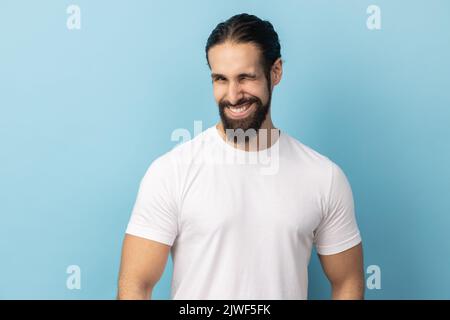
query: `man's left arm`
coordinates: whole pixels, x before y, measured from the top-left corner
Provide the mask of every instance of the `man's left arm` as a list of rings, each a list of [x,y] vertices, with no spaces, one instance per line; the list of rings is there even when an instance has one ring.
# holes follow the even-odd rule
[[[362,245],[361,243],[347,250],[336,254],[326,255],[318,255],[325,274],[330,282],[332,289],[332,298],[337,300],[344,299],[352,300],[355,299],[364,299],[364,277],[363,258]]]

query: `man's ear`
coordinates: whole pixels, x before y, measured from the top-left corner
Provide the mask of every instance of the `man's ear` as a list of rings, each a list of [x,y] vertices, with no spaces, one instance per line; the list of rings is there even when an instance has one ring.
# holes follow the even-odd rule
[[[271,70],[272,87],[276,85],[281,81],[282,75],[282,60],[280,56],[273,64]]]

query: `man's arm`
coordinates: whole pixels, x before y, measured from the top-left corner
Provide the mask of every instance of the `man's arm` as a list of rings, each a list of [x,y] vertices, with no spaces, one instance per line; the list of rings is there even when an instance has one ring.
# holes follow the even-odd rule
[[[165,268],[170,250],[170,246],[162,243],[126,234],[123,245],[121,264],[120,268],[118,286],[118,292],[117,299],[130,299],[139,300],[150,299],[154,287],[161,277]]]
[[[364,276],[363,261],[362,244],[360,244],[340,253],[331,255],[319,255],[319,258],[326,276],[330,282],[332,289],[332,299],[364,299]]]

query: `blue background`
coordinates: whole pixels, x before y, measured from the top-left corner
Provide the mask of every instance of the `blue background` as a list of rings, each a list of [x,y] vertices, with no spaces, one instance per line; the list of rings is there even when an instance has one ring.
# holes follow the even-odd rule
[[[276,126],[328,157],[341,166],[352,185],[358,221],[363,237],[366,266],[378,265],[382,271],[381,290],[366,290],[367,299],[450,299],[450,242],[448,231],[450,224],[450,1],[312,1],[75,1],[0,1],[0,299],[115,299],[122,239],[142,176],[153,159],[170,150],[176,143],[169,138],[175,128],[187,128],[192,134],[194,120],[203,120],[203,130],[219,120],[204,54],[205,41],[217,23],[237,13],[248,12],[272,22],[280,37],[284,62],[284,76],[273,97],[273,119]],[[310,298],[329,298],[329,286],[314,253],[310,267]],[[172,264],[170,259],[165,272],[154,292],[154,299],[169,299]],[[366,27],[367,7],[372,4],[381,7],[382,30],[370,30]],[[66,289],[66,268],[73,264],[81,267],[81,290]],[[71,3],[81,7],[81,30],[68,30],[66,9]]]

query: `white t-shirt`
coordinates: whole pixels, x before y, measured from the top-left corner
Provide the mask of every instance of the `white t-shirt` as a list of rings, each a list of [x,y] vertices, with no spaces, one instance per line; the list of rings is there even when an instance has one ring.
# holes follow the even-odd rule
[[[283,132],[272,146],[263,150],[250,152],[234,148],[223,140],[216,128],[212,126],[187,142],[178,145],[152,162],[142,180],[126,233],[170,245],[173,263],[173,276],[171,286],[171,299],[307,299],[308,276],[307,271],[313,244],[319,254],[324,255],[339,253],[360,243],[361,239],[355,217],[352,192],[348,180],[340,167],[327,158]]]

